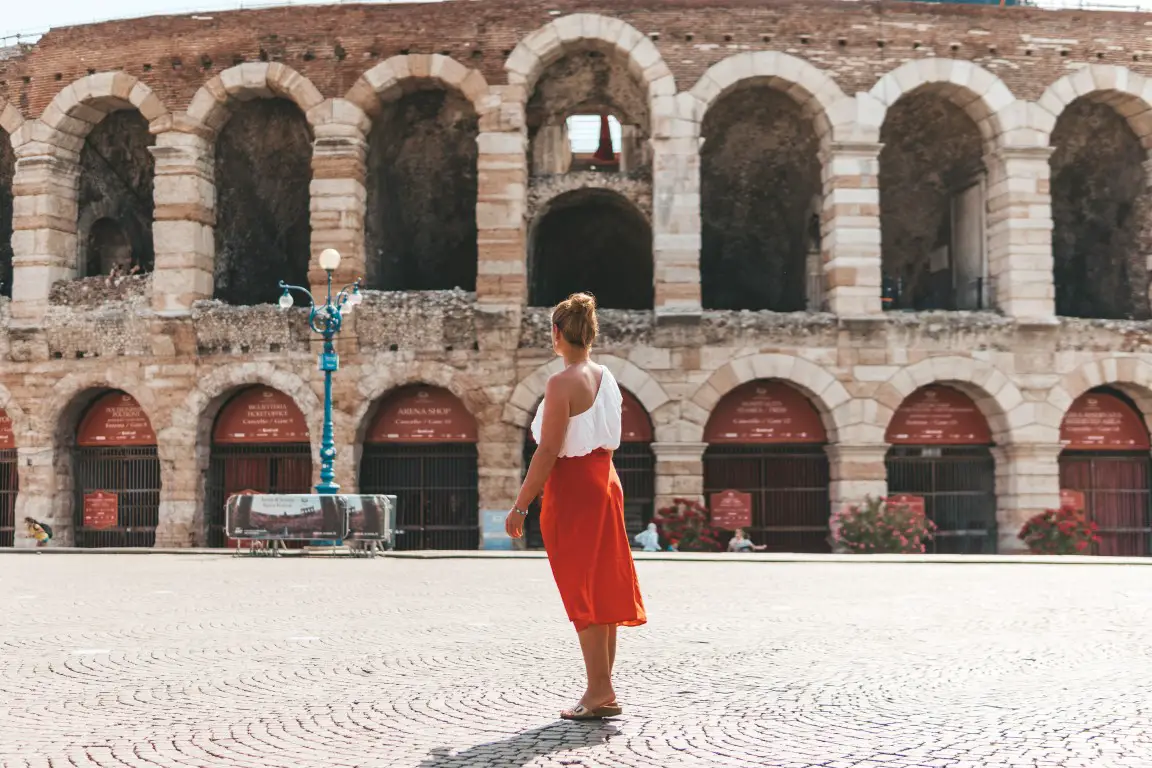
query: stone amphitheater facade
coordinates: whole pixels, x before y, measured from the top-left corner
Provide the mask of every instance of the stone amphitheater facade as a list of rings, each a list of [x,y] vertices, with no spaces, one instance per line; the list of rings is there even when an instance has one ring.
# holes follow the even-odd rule
[[[372,128],[393,105],[417,92],[449,91],[475,116],[475,284],[452,290],[370,291],[340,337],[341,366],[334,393],[338,481],[353,490],[365,425],[377,403],[400,385],[423,383],[451,391],[478,420],[479,508],[508,508],[518,491],[526,426],[556,361],[546,346],[547,314],[532,302],[530,258],[534,221],[556,196],[596,186],[634,201],[650,228],[652,296],[641,307],[605,308],[598,355],[653,420],[657,503],[704,493],[705,425],[723,397],[748,381],[779,380],[800,391],[817,408],[827,434],[831,510],[886,489],[886,427],[907,397],[926,385],[946,384],[973,399],[992,431],[1000,552],[1019,549],[1015,534],[1024,518],[1059,501],[1060,426],[1073,401],[1096,387],[1113,386],[1152,417],[1152,357],[1146,313],[1148,248],[1141,223],[1128,244],[1106,256],[1126,265],[1123,303],[1136,296],[1130,316],[1059,315],[1052,159],[1063,114],[1082,105],[1111,113],[1143,153],[1152,143],[1152,80],[1141,49],[1147,16],[895,3],[697,1],[620,3],[560,0],[549,5],[495,0],[421,5],[298,8],[154,18],[56,30],[2,63],[0,123],[11,143],[11,286],[0,306],[0,405],[12,420],[19,476],[16,516],[48,520],[66,545],[76,514],[70,453],[79,415],[98,393],[114,388],[134,396],[156,431],[162,484],[156,546],[187,547],[205,542],[205,476],[213,420],[228,396],[260,383],[288,394],[308,420],[317,475],[323,384],[300,314],[214,299],[221,189],[215,163],[216,143],[240,108],[271,99],[289,103],[304,116],[311,143],[308,190],[310,283],[323,285],[314,255],[332,246],[344,255],[336,280],[343,284],[372,269],[366,243]],[[764,92],[787,97],[812,130],[817,167],[818,294],[800,311],[709,306],[702,271],[708,119],[724,100]],[[983,170],[987,279],[995,288],[991,305],[963,311],[886,312],[883,305],[884,224],[900,215],[881,207],[886,120],[913,97],[970,121]],[[84,271],[85,225],[110,203],[82,195],[85,146],[103,120],[130,111],[146,120],[153,166],[150,273],[118,280]],[[604,110],[617,114],[635,137],[635,173],[540,173],[549,118]],[[590,52],[612,84],[580,76]],[[545,115],[543,127],[530,125],[533,109]]]

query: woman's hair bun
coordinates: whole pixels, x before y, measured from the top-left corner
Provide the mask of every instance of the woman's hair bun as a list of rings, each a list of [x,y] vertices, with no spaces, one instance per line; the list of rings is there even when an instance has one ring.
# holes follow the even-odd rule
[[[573,294],[556,306],[552,314],[552,322],[559,330],[564,339],[573,345],[585,348],[591,347],[598,334],[597,307],[595,297],[590,294],[581,292]]]

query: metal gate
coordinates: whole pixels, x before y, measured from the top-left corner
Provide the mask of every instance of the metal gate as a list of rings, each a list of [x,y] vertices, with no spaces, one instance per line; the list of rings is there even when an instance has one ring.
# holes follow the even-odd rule
[[[13,449],[2,449],[0,453],[0,547],[14,547],[15,522],[15,506],[18,489],[17,451]]]
[[[411,443],[383,443],[364,445],[360,476],[361,492],[367,494],[385,493],[397,496],[397,528],[396,549],[401,550],[437,549],[474,550],[479,548],[478,454],[474,443],[415,444]]]
[[[648,443],[623,443],[613,456],[613,462],[620,478],[624,497],[624,512],[626,529],[631,543],[632,537],[644,529],[653,518],[655,499],[655,457]],[[528,549],[542,549],[544,545],[539,525],[539,518],[541,503],[539,497],[530,506],[525,523],[525,542]],[[527,474],[528,468],[536,450],[536,443],[526,436],[523,455],[522,479]]]
[[[909,494],[924,497],[926,516],[937,525],[935,540],[927,546],[928,552],[942,554],[995,554],[997,550],[997,532],[994,458],[988,446],[912,446],[900,445],[889,448],[886,459],[889,494]]]
[[[1146,556],[1152,553],[1152,501],[1150,497],[1150,480],[1152,461],[1147,453],[1093,452],[1064,452],[1059,459],[1061,488],[1084,492],[1087,515],[1099,526],[1098,534],[1101,540],[1094,548],[1094,554],[1116,556]]]
[[[156,446],[95,448],[81,447],[74,448],[74,502],[75,546],[83,548],[122,547],[153,547],[158,524],[161,487],[160,466]],[[89,529],[84,524],[84,510],[85,496],[98,491],[116,495],[116,525]]]
[[[710,445],[704,453],[704,477],[706,500],[713,493],[730,489],[750,493],[753,498],[753,520],[746,532],[755,543],[767,546],[768,551],[787,552],[825,553],[832,551],[829,542],[830,505],[829,488],[830,480],[828,460],[823,445],[735,445]]]
[[[306,494],[311,492],[312,468],[311,447],[307,444],[289,444],[212,446],[207,485],[205,518],[207,529],[208,547],[225,547],[227,542],[224,530],[224,503],[230,495],[243,491],[253,491],[272,494]]]

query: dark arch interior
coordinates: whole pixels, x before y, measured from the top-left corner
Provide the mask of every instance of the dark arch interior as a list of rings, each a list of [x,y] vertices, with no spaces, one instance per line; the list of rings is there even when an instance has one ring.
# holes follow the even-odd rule
[[[418,90],[386,105],[374,124],[369,138],[367,208],[365,227],[368,285],[385,290],[437,290],[458,288],[475,291],[478,254],[476,212],[477,189],[478,119],[470,102],[456,91]]]
[[[983,142],[976,123],[960,108],[931,91],[919,91],[898,100],[889,110],[881,130],[880,177],[880,204],[882,247],[882,267],[886,296],[892,308],[921,310],[976,309],[967,298],[985,290],[956,265],[957,254],[951,253],[953,241],[953,198],[976,182],[983,172]]]
[[[250,305],[276,302],[280,295],[279,280],[306,286],[310,254],[310,196],[312,136],[304,115],[294,103],[283,99],[261,99],[235,105],[217,140],[215,164],[218,220],[215,230],[215,297],[233,305]]]
[[[8,133],[0,129],[0,295],[11,297],[12,269],[12,260],[13,254],[11,241],[13,232],[13,187],[15,164],[15,156]]]
[[[653,305],[652,235],[650,226],[641,212],[622,196],[606,190],[583,189],[557,197],[540,216],[533,228],[529,261],[529,301],[532,306],[551,306],[577,291],[586,291],[596,295],[600,307],[620,309],[651,309]]]
[[[152,239],[154,160],[149,150],[155,140],[144,117],[134,110],[124,110],[111,113],[95,126],[86,139],[80,158],[79,214],[83,220],[86,211],[95,210],[103,223],[101,233],[90,229],[88,246],[93,244],[92,237],[100,238],[96,245],[105,249],[104,255],[87,252],[87,263],[78,266],[87,275],[107,274],[115,264],[122,273],[136,267],[141,271],[151,271],[155,259]]]
[[[706,114],[702,128],[701,177],[702,248],[700,269],[703,306],[711,309],[797,311],[806,308],[806,260],[811,248],[819,249],[819,223],[812,229],[812,200],[822,189],[818,139],[813,125],[793,99],[766,85],[739,89],[721,98]]]
[[[1145,151],[1125,119],[1110,106],[1083,99],[1071,103],[1058,120],[1052,135],[1051,186],[1054,228],[1052,241],[1057,314],[1074,317],[1148,319],[1149,313],[1147,254],[1149,208],[1145,189]]]

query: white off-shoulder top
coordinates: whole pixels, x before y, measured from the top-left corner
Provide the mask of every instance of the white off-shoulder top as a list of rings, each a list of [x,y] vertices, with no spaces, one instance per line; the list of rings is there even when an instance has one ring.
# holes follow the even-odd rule
[[[622,430],[622,394],[616,381],[607,367],[602,366],[602,379],[593,404],[588,410],[570,418],[562,448],[558,456],[563,459],[584,456],[600,449],[615,451],[620,447]],[[544,411],[544,401],[542,400],[531,425],[531,433],[535,442],[539,445]]]

